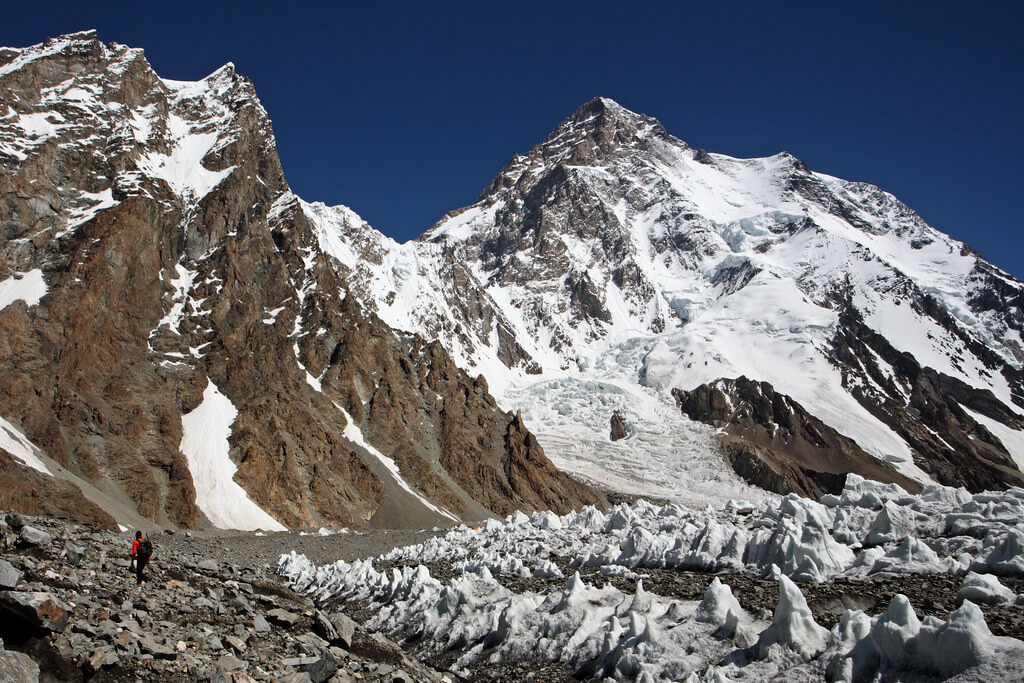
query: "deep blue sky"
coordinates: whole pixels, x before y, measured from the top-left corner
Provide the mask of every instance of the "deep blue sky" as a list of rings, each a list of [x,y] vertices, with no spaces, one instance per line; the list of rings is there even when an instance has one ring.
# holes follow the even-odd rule
[[[196,80],[230,60],[251,79],[273,120],[286,175],[294,190],[306,199],[348,204],[377,228],[402,241],[418,235],[448,210],[471,203],[513,153],[526,151],[587,99],[600,94],[660,119],[669,131],[696,147],[737,156],[763,156],[786,149],[819,171],[876,184],[900,197],[934,226],[966,241],[1018,278],[1024,276],[1024,251],[1018,239],[1024,226],[1024,84],[1024,3],[901,3],[636,3],[589,2],[381,4],[363,1],[319,6],[259,3],[22,3],[0,21],[0,45],[24,46],[61,33],[97,27],[101,39],[143,47],[157,72],[165,78]]]

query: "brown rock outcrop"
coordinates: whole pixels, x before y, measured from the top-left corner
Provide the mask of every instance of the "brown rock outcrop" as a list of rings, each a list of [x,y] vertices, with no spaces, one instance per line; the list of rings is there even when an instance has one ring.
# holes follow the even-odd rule
[[[228,65],[195,85],[160,81],[139,50],[100,43],[93,32],[64,37],[22,52],[19,68],[0,75],[0,108],[16,113],[0,124],[0,177],[0,273],[23,273],[40,268],[47,288],[39,303],[14,302],[0,311],[0,413],[20,424],[28,437],[51,457],[84,479],[109,482],[129,497],[142,515],[161,524],[190,527],[202,518],[189,465],[181,450],[183,417],[198,406],[210,381],[236,408],[229,444],[236,480],[255,502],[286,526],[416,523],[417,513],[396,516],[395,507],[430,511],[360,439],[396,461],[402,477],[435,505],[472,518],[542,505],[562,509],[601,500],[550,466],[511,483],[503,464],[517,458],[504,441],[511,415],[498,410],[485,385],[457,369],[440,347],[391,330],[349,296],[341,268],[320,249],[317,230],[285,183],[270,124],[250,82]],[[43,513],[80,518],[79,497],[58,495]],[[47,117],[54,130],[43,139],[24,133],[26,117]],[[182,155],[200,145],[207,147],[198,163]],[[71,86],[89,94],[76,100],[62,95]]]
[[[788,396],[776,392],[770,384],[741,377],[734,380],[721,380],[700,386],[691,391],[672,390],[683,413],[694,419],[723,429],[720,442],[724,456],[734,470],[749,483],[783,494],[792,492],[816,499],[825,493],[837,493],[842,490],[848,472],[886,483],[896,483],[910,491],[920,491],[920,484],[899,473],[890,465],[879,460],[862,450],[855,442],[808,413],[800,404]]]
[[[626,429],[624,420],[620,412],[617,410],[613,412],[610,421],[610,440],[615,441],[628,437],[628,433]]]
[[[0,447],[0,509],[16,510],[25,514],[62,517],[70,517],[69,512],[74,510],[74,518],[81,523],[95,529],[117,530],[117,523],[109,514],[87,499],[78,488],[66,482],[23,466]]]

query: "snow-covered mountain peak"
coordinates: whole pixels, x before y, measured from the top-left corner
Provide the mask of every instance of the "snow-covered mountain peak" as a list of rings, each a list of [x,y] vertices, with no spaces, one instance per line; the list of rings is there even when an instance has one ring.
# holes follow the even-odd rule
[[[103,63],[110,74],[115,76],[124,73],[125,65],[136,60],[144,60],[144,51],[139,48],[133,48],[117,43],[104,44],[99,39],[95,28],[48,39],[42,43],[22,48],[8,47],[0,47],[0,77],[31,66],[43,67],[44,72],[55,73],[60,69],[54,67],[61,62],[66,66],[73,63],[84,65]]]
[[[579,142],[583,138],[588,137],[599,143],[605,143],[604,151],[612,151],[610,143],[614,142],[621,146],[652,135],[667,135],[662,125],[654,118],[631,111],[613,100],[605,97],[595,97],[584,104],[561,123],[556,128],[540,146],[547,149],[548,155],[557,156],[558,142],[567,138],[571,141]]]
[[[13,228],[12,265],[22,271],[44,241],[65,235],[126,198],[144,193],[181,216],[186,259],[203,260],[228,236],[266,229],[285,242],[293,224],[303,224],[301,270],[294,271],[296,300],[302,302],[320,254],[330,256],[346,287],[339,296],[373,311],[390,327],[441,342],[463,370],[482,375],[506,408],[517,408],[559,466],[620,488],[669,497],[681,476],[694,500],[712,497],[736,483],[714,446],[713,433],[683,416],[671,393],[711,385],[726,401],[738,398],[735,377],[763,383],[910,479],[976,487],[1021,480],[999,436],[1024,463],[1024,439],[1018,439],[1024,359],[1024,288],[877,187],[817,173],[788,152],[745,160],[692,148],[652,119],[600,97],[587,102],[530,151],[513,158],[470,207],[451,212],[417,240],[400,245],[375,230],[347,207],[304,202],[289,191],[277,163],[272,130],[251,83],[228,64],[198,82],[160,80],[140,53],[73,36],[62,42],[3,53],[0,63],[0,158],[14,159],[39,199]],[[217,190],[231,187],[247,219],[232,223],[201,221]],[[609,416],[616,411],[630,434],[608,447]],[[43,144],[57,149],[63,161],[32,170]],[[73,160],[84,155],[101,160],[85,178]],[[254,173],[241,171],[252,158],[267,159]],[[959,425],[955,436],[934,437],[949,424]],[[964,451],[990,465],[958,462]],[[637,462],[650,464],[651,474],[632,473]],[[47,51],[72,58],[32,58]],[[274,187],[262,205],[252,197]]]
[[[902,475],[924,482],[937,471],[945,482],[977,486],[979,480],[950,474],[961,465],[916,467],[917,458],[950,457],[951,446],[921,435],[904,412],[928,392],[919,383],[956,389],[988,428],[1013,425],[1024,398],[1019,389],[1024,351],[1024,287],[955,240],[927,225],[914,211],[880,188],[815,172],[789,152],[745,160],[695,149],[671,135],[653,118],[634,113],[603,97],[585,103],[533,149],[512,159],[472,206],[448,214],[417,241],[419,269],[441,294],[409,296],[405,327],[443,340],[467,368],[481,371],[510,407],[528,406],[523,416],[553,443],[586,422],[590,434],[605,435],[608,416],[577,404],[579,393],[618,411],[641,432],[661,433],[667,425],[650,423],[650,403],[672,391],[742,376],[769,383],[870,453],[898,467]],[[445,291],[444,264],[459,264],[461,304]],[[851,338],[867,331],[877,335],[864,349]],[[582,455],[568,443],[573,456],[554,455],[565,468]],[[1022,462],[1024,453],[1011,432],[1005,441]],[[971,392],[989,392],[1009,413]],[[918,360],[917,371],[898,358],[902,352]],[[543,404],[549,400],[571,406],[551,412]],[[887,401],[893,406],[885,416],[877,406]]]

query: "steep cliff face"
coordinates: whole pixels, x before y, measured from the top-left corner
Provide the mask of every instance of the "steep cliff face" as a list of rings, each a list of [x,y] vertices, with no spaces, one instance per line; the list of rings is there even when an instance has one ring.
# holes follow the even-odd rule
[[[111,480],[148,519],[177,526],[194,526],[202,516],[220,525],[303,526],[319,524],[420,524],[479,518],[492,512],[600,502],[596,496],[552,468],[526,488],[513,486],[504,471],[524,456],[504,439],[514,417],[497,409],[484,384],[457,370],[440,347],[392,330],[350,296],[343,267],[322,249],[316,225],[302,212],[284,180],[269,121],[250,82],[228,65],[196,84],[160,80],[139,50],[100,43],[92,32],[65,36],[34,47],[0,53],[0,206],[0,277],[12,301],[0,301],[0,389],[4,415],[54,460],[92,481]],[[455,421],[479,427],[470,435],[453,433]],[[556,500],[545,494],[554,487],[566,495]],[[254,504],[252,516],[237,515]]]

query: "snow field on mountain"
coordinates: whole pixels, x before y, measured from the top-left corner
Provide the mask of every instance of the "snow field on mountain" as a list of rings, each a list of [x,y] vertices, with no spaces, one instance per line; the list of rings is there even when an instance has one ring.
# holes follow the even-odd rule
[[[218,171],[209,171],[200,163],[220,138],[218,132],[194,133],[189,123],[180,117],[170,114],[168,124],[168,131],[171,141],[171,149],[169,154],[151,152],[138,159],[139,169],[155,177],[164,179],[179,196],[197,201],[207,194],[232,172],[234,166]]]
[[[36,306],[48,290],[41,269],[36,268],[23,273],[17,273],[4,280],[0,281],[0,311],[18,300],[24,301],[28,307]]]
[[[192,411],[182,416],[182,434],[181,451],[185,455],[196,491],[196,505],[215,527],[225,529],[282,531],[286,528],[251,500],[246,492],[233,478],[237,468],[229,457],[231,426],[239,413],[230,400],[222,394],[213,382],[208,380],[202,402]]]
[[[15,459],[23,464],[44,474],[53,476],[51,472],[35,453],[36,448],[23,432],[5,419],[0,416],[0,447],[12,455]]]
[[[679,332],[662,335],[644,359],[642,382],[668,392],[673,388],[688,390],[717,379],[744,376],[771,383],[776,391],[791,396],[822,421],[856,442],[869,453],[892,464],[903,473],[921,482],[933,481],[930,476],[914,464],[907,444],[887,426],[871,414],[844,389],[840,372],[830,361],[829,341],[835,333],[838,322],[833,311],[814,305],[789,282],[762,273],[736,294],[721,299]]]
[[[281,556],[277,570],[295,589],[321,601],[336,598],[369,601],[376,614],[366,626],[408,638],[420,654],[431,655],[457,648],[463,653],[451,669],[465,677],[473,666],[537,657],[564,662],[587,678],[625,680],[761,680],[782,674],[789,680],[870,680],[875,674],[896,671],[928,680],[967,672],[969,681],[984,673],[1005,674],[1024,664],[1024,643],[992,635],[975,603],[1002,604],[1021,601],[991,574],[1024,577],[1024,489],[972,495],[964,490],[932,485],[917,495],[851,475],[843,492],[819,503],[794,496],[762,501],[747,509],[733,502],[697,511],[676,505],[622,504],[604,512],[589,507],[560,517],[550,512],[518,513],[473,529],[462,526],[417,545],[393,550],[379,560],[421,564],[379,573],[370,559],[317,566],[294,552]],[[944,621],[931,617],[919,620],[906,598],[898,594],[883,614],[873,617],[859,610],[848,610],[830,632],[818,625],[795,581],[823,582],[838,577],[862,578],[871,574],[925,574],[939,572],[966,575],[959,595],[965,602]],[[642,579],[646,568],[745,572],[780,581],[780,600],[773,616],[747,613],[720,579],[714,579],[700,602],[666,598],[644,590]],[[553,558],[570,558],[569,568],[598,568],[604,577],[629,572],[641,579],[633,593],[586,583],[576,571],[562,587],[512,592],[499,577],[563,577]],[[432,577],[424,563],[449,563],[456,576],[445,584]]]
[[[555,465],[587,480],[629,492],[697,503],[721,485],[734,493],[744,485],[722,462],[708,430],[677,414],[670,391],[742,375],[769,383],[867,451],[923,484],[934,480],[914,462],[908,443],[854,399],[832,351],[840,326],[838,297],[848,295],[854,306],[898,350],[911,352],[922,364],[994,393],[1011,406],[1009,384],[966,347],[962,338],[910,304],[919,293],[936,298],[968,333],[1012,361],[1013,330],[998,332],[971,311],[971,279],[977,260],[962,244],[934,230],[894,197],[872,186],[813,173],[786,152],[762,159],[737,159],[715,154],[700,159],[685,143],[655,131],[653,122],[605,101],[606,117],[635,128],[640,147],[630,141],[583,166],[570,160],[575,149],[588,147],[594,118],[565,121],[536,151],[516,157],[478,203],[443,219],[419,241],[397,245],[343,207],[301,204],[319,228],[321,247],[353,271],[354,291],[391,326],[443,342],[460,368],[485,375],[490,389],[504,409],[519,410]],[[515,212],[559,163],[566,178],[558,181],[588,215],[604,215],[597,224],[574,225],[575,215],[554,196],[545,205],[544,239],[561,247],[541,253]],[[491,328],[466,317],[463,291],[454,289],[445,259],[450,250],[467,266]],[[568,302],[567,273],[586,273],[609,320],[588,319]],[[543,372],[531,376],[498,360],[498,320]],[[612,444],[607,437],[611,408],[618,408],[633,422],[630,439]],[[626,263],[641,275],[639,288],[620,287],[612,271]],[[499,237],[520,242],[498,254],[479,251]],[[614,356],[628,359],[623,368],[603,361]],[[634,362],[638,345],[647,354]]]
[[[597,481],[586,453],[605,446],[606,416],[572,421],[572,437],[563,436],[567,420],[539,420],[544,389],[557,387],[568,367],[586,365],[617,346],[655,340],[637,374],[622,381],[662,390],[669,406],[669,391],[742,375],[768,382],[869,452],[924,484],[933,479],[914,463],[908,444],[851,396],[832,349],[839,329],[837,297],[848,295],[867,322],[899,350],[911,352],[923,364],[981,389],[990,389],[1007,405],[1012,405],[1007,379],[985,367],[959,336],[910,304],[920,294],[934,298],[967,333],[1019,367],[1010,349],[1018,335],[1001,322],[990,325],[971,309],[972,281],[978,261],[962,244],[929,227],[912,211],[879,188],[813,173],[786,152],[762,159],[735,159],[718,154],[699,156],[683,142],[652,130],[650,121],[606,100],[603,104],[607,128],[622,127],[636,136],[581,167],[570,160],[574,151],[592,146],[591,118],[566,120],[539,148],[514,159],[476,205],[443,220],[425,236],[431,242],[466,251],[473,274],[544,374],[516,377],[493,362],[483,363],[486,339],[474,356],[454,355],[470,371],[483,371],[503,406],[523,410],[528,423],[558,465]],[[547,280],[515,285],[520,261],[549,258],[524,239],[497,256],[477,252],[501,236],[537,229],[507,215],[499,226],[495,212],[526,200],[548,173],[562,164],[567,178],[558,182],[588,216],[606,217],[580,226],[554,195],[544,207],[546,239],[565,248]],[[586,272],[609,320],[578,319],[560,275]],[[630,464],[622,448],[608,448],[591,456],[593,463],[608,463],[606,477],[615,482]],[[641,288],[626,291],[617,285],[612,271],[624,262],[641,272]],[[607,383],[606,375],[580,366],[578,383]],[[636,433],[649,432],[653,446],[663,430],[638,419]],[[655,464],[665,457],[652,448],[642,462]],[[668,323],[664,332],[653,332],[656,317]],[[492,272],[484,267],[502,259],[504,265]]]
[[[718,453],[714,428],[687,419],[675,405],[658,393],[619,379],[609,372],[591,375],[604,377],[604,381],[568,376],[539,382],[506,392],[504,400],[522,410],[525,422],[541,443],[547,455],[557,467],[590,483],[624,493],[677,502],[697,507],[721,501],[723,497],[757,500],[773,495],[739,480]],[[627,423],[628,437],[614,442],[610,440],[610,417],[617,409]]]

